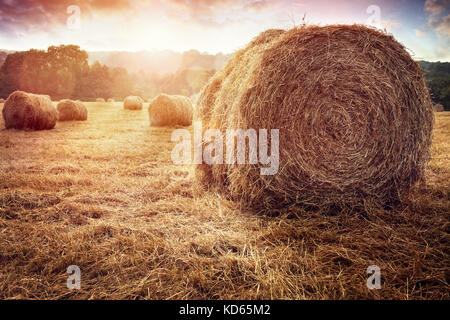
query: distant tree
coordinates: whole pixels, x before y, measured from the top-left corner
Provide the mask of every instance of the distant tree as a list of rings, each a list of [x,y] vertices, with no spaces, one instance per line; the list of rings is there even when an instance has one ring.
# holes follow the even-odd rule
[[[97,61],[90,66],[88,62],[88,54],[75,45],[50,46],[47,51],[31,49],[27,51],[8,54],[0,70],[0,96],[6,97],[15,90],[23,90],[29,92],[49,95],[54,99],[70,98],[83,100],[87,99],[91,100],[101,97],[105,99],[113,97],[122,99],[129,95],[139,95],[145,99],[152,98],[160,93],[191,95],[198,92],[214,73],[213,69],[216,63],[216,56],[206,54],[193,50],[184,53],[182,65],[186,67],[172,74],[159,75],[154,68],[146,70],[144,65],[139,72],[129,73],[125,67],[110,68]],[[123,60],[115,59],[116,64],[120,64]],[[227,57],[222,55],[223,60]],[[163,59],[159,56],[158,61]]]
[[[450,62],[434,62],[420,61],[419,63],[425,74],[426,84],[429,90],[431,98],[435,104],[442,104],[446,110],[450,110]]]
[[[122,99],[131,94],[133,87],[130,78],[129,74],[125,68],[115,68],[110,70],[110,74],[112,85],[111,91],[111,95]]]
[[[441,91],[440,100],[446,110],[450,110],[450,85],[448,86],[442,90]]]
[[[5,60],[0,70],[1,77],[2,81],[2,95],[9,95],[11,92],[20,88],[20,81],[23,69],[23,63],[27,52],[17,52],[8,55]]]
[[[82,81],[81,89],[79,93],[80,98],[85,99],[92,99],[100,97],[106,99],[114,95],[113,88],[113,83],[110,75],[110,71],[108,67],[104,65],[101,65],[97,60],[84,75]]]
[[[88,56],[86,52],[77,46],[71,45],[64,45],[57,47],[53,46],[49,47],[47,51],[32,49],[28,51],[18,52],[10,54],[6,57],[5,61],[0,70],[0,79],[2,86],[2,95],[8,95],[15,90],[23,90],[29,92],[43,94],[47,94],[56,99],[72,97],[80,86],[81,75],[88,67],[87,60]]]
[[[438,104],[442,104],[446,110],[450,110],[450,98],[449,94],[450,88],[450,76],[445,77],[434,78],[426,82],[429,89],[430,95],[434,103]]]
[[[53,46],[49,47],[47,53],[48,56],[49,72],[46,76],[53,76],[53,79],[48,79],[49,89],[48,87],[48,92],[58,98],[73,97],[77,95],[76,91],[81,89],[81,83],[80,85],[81,78],[88,68],[88,54],[77,46],[73,45],[62,45],[57,47]]]

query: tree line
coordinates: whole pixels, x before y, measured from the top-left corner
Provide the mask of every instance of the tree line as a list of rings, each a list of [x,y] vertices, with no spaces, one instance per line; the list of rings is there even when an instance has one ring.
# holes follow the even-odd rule
[[[426,84],[429,90],[431,98],[435,104],[441,104],[444,106],[445,110],[450,111],[450,63],[446,62],[433,62],[421,61],[420,64],[421,67],[424,71],[426,80]]]
[[[89,65],[87,52],[74,45],[62,45],[60,46],[52,46],[45,50],[30,49],[32,50],[11,53],[7,55],[0,69],[0,98],[7,98],[12,91],[19,90],[40,94],[46,94],[55,100],[66,98],[92,101],[100,97],[105,99],[110,98],[120,100],[129,95],[137,95],[146,99],[151,98],[160,93],[190,95],[199,92],[216,70],[198,70],[181,68],[177,73],[162,75],[144,70],[130,74],[124,67],[117,67],[111,68],[98,62]],[[450,110],[450,63],[420,61],[420,66],[424,71],[427,85],[433,102],[442,104],[446,110]],[[185,65],[189,66],[189,58],[194,59],[198,65],[199,54],[195,52],[188,52]]]
[[[151,98],[159,93],[191,95],[198,92],[216,70],[181,70],[173,74],[162,75],[142,70],[136,73],[130,73],[123,67],[111,68],[98,62],[89,65],[87,52],[74,45],[62,45],[60,46],[52,46],[45,50],[32,49],[27,51],[9,53],[0,69],[0,97],[6,98],[12,91],[19,90],[39,94],[48,94],[54,101],[66,98],[90,101],[100,97],[105,99],[110,98],[120,100],[129,95],[138,95],[146,99]]]

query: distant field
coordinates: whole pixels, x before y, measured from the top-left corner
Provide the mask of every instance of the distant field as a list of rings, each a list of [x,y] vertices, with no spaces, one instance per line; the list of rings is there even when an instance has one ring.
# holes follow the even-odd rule
[[[88,122],[59,122],[54,130],[35,132],[5,130],[2,118],[0,126],[0,298],[83,299],[91,298],[100,299],[341,299],[449,299],[450,258],[449,253],[450,191],[450,112],[437,113],[431,160],[425,182],[417,186],[405,203],[394,208],[379,209],[367,203],[364,212],[331,211],[323,212],[292,207],[276,215],[259,215],[246,211],[214,194],[201,192],[195,187],[189,166],[173,165],[170,156],[173,145],[170,139],[173,128],[150,128],[148,122],[147,103],[142,111],[124,111],[121,103],[86,103],[89,111]],[[376,265],[381,268],[382,286],[381,290],[369,290],[366,285],[368,265]],[[78,265],[81,269],[81,290],[70,291],[66,287],[68,265]]]

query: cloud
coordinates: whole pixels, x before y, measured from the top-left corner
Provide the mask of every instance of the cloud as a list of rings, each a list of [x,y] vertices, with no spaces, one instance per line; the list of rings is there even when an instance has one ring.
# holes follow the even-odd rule
[[[450,54],[450,50],[447,48],[440,47],[439,46],[438,51],[441,55],[449,56]]]
[[[387,29],[395,29],[401,24],[398,21],[394,20],[383,20],[382,23],[383,27]]]
[[[426,33],[425,32],[418,29],[416,29],[414,30],[417,37],[426,37]]]
[[[0,0],[0,29],[3,34],[8,33],[8,37],[18,33],[28,32],[45,31],[56,25],[64,25],[68,17],[67,8],[72,5],[80,6],[80,10],[83,17],[90,17],[92,12],[111,13],[119,10],[123,11],[132,9],[131,0],[62,0],[58,1],[48,0]]]
[[[439,35],[443,35],[449,37],[450,35],[450,14],[448,14],[450,11],[450,0],[427,0],[424,5],[424,9],[428,14],[428,27],[436,31]]]
[[[430,27],[434,29],[438,34],[443,35],[447,37],[450,37],[450,14],[446,16],[441,18],[442,17],[436,17],[430,20],[429,23]]]
[[[248,3],[245,7],[245,9],[249,11],[256,12],[264,12],[272,10],[281,6],[281,2],[276,0],[259,0]]]
[[[433,15],[438,15],[445,11],[447,9],[448,11],[448,7],[450,3],[450,0],[427,0],[425,3],[425,11],[430,13]]]
[[[247,13],[252,13],[254,17],[271,11],[282,5],[284,1],[280,0],[208,0],[160,0],[168,6],[167,16],[178,18],[183,17],[184,19],[194,23],[210,25],[222,25],[228,22],[239,20],[244,20],[248,18]]]
[[[447,59],[449,54],[447,49],[450,45],[450,14],[448,14],[450,11],[450,0],[427,0],[424,5],[424,9],[428,14],[428,21],[427,26],[430,30],[434,31],[438,39],[438,43],[437,56]]]

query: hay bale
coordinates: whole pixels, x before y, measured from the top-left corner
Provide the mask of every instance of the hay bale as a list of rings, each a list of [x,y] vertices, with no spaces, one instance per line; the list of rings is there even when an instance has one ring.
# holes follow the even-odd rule
[[[442,104],[434,104],[433,107],[433,111],[436,112],[443,112],[444,110],[444,108]]]
[[[192,95],[191,94],[190,99],[193,105],[196,105],[198,101],[199,95],[199,93],[196,93]]]
[[[148,108],[150,123],[151,126],[176,126],[174,125],[188,126],[192,124],[193,108],[192,103],[188,97],[177,95],[172,95],[160,94],[151,101]]]
[[[109,98],[107,101],[108,102],[113,103],[116,101],[112,98]]]
[[[58,114],[58,121],[66,121],[77,120],[82,121],[87,120],[87,110],[85,106],[82,102],[78,101],[73,101],[68,99],[64,99],[59,102],[57,106]]]
[[[124,109],[131,110],[141,110],[143,106],[143,102],[144,102],[142,98],[137,96],[129,96],[125,98],[123,103],[124,107]]]
[[[362,26],[333,25],[324,27],[304,26],[286,31],[270,29],[257,37],[245,48],[237,52],[224,69],[216,73],[202,91],[193,119],[202,121],[203,129],[216,128],[223,132],[227,129],[270,129],[279,129],[279,171],[274,175],[261,175],[260,169],[268,165],[196,164],[196,179],[204,186],[210,186],[247,207],[273,209],[299,204],[318,206],[349,206],[359,204],[369,198],[379,203],[387,203],[400,199],[424,174],[424,168],[429,158],[433,120],[432,106],[420,67],[410,56],[403,46],[391,36],[376,30]]]
[[[6,101],[2,98],[0,98],[0,103],[4,103]]]
[[[32,94],[21,91],[15,91],[7,98],[2,112],[6,128],[42,130],[45,129],[53,129],[56,123],[59,114],[49,98],[41,95]]]
[[[105,102],[105,99],[103,98],[98,98],[97,97],[96,102]]]

